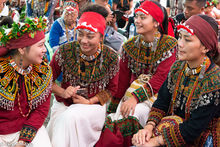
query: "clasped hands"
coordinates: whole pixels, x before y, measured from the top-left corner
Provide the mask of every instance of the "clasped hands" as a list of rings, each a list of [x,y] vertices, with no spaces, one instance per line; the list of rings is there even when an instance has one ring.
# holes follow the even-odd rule
[[[135,133],[132,139],[132,144],[138,147],[155,147],[159,146],[164,145],[164,143],[163,139],[161,135],[160,136],[152,137],[153,133],[153,129],[155,128],[155,123],[151,122],[150,123],[148,122],[144,128],[144,129],[139,130],[136,134]]]

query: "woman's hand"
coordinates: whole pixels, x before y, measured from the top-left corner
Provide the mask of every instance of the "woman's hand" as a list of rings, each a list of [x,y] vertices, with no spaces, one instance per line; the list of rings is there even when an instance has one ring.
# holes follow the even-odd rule
[[[142,145],[149,141],[150,141],[150,139],[152,136],[154,127],[151,125],[146,125],[144,128],[144,129],[139,130],[138,133],[137,133],[133,136],[132,141],[133,144],[139,146],[137,145]]]
[[[21,140],[19,140],[14,147],[26,147],[26,142],[25,142]]]
[[[71,86],[70,86],[66,88],[63,93],[63,98],[68,99],[66,98],[74,97],[75,96],[77,91],[80,87],[80,86],[75,87]]]
[[[137,147],[156,147],[164,145],[164,142],[162,145],[163,140],[162,136],[159,136],[152,138],[148,141],[143,144],[136,144]]]
[[[123,117],[126,117],[126,119],[129,115],[131,111],[133,116],[135,109],[135,108],[137,104],[137,102],[136,98],[132,96],[132,97],[129,98],[129,99],[122,103],[121,110],[120,108],[121,112],[121,115],[122,113]]]
[[[72,97],[73,103],[76,104],[91,104],[90,101],[82,96],[76,94],[76,95]]]

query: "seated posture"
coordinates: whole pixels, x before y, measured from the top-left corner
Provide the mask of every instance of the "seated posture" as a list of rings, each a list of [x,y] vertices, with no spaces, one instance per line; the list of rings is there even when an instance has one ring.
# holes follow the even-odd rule
[[[161,146],[163,145],[176,147],[177,146],[211,146],[216,147],[220,146],[220,132],[219,134],[220,126],[220,108],[219,103],[220,97],[220,68],[214,62],[219,53],[217,41],[218,25],[214,19],[208,16],[199,14],[201,15],[194,15],[186,21],[184,25],[180,25],[177,27],[179,31],[178,50],[178,56],[179,60],[174,63],[167,78],[158,93],[158,97],[152,107],[146,126],[136,134],[133,137],[132,141],[135,146]]]
[[[46,52],[46,49],[44,45],[45,39],[43,30],[46,28],[46,21],[41,18],[32,20],[27,18],[25,23],[20,23],[18,24],[14,23],[11,29],[2,28],[0,31],[0,38],[2,45],[0,48],[0,69],[1,67],[0,76],[0,146],[7,147],[26,147],[27,143],[34,147],[51,147],[49,137],[43,124],[48,114],[50,103],[52,80],[52,71],[49,65],[44,60],[44,56]]]
[[[52,107],[51,118],[47,127],[52,143],[53,147],[93,147],[99,138],[103,127],[106,115],[106,102],[113,97],[117,90],[119,63],[119,58],[116,52],[103,44],[103,40],[106,23],[105,18],[108,14],[107,10],[103,7],[96,4],[91,4],[84,9],[76,28],[77,32],[77,41],[70,42],[61,46],[55,53],[50,64],[53,71],[53,80],[56,80],[62,71],[63,73],[63,79],[61,83],[61,87],[54,83],[52,89],[55,94],[56,99],[55,99]]]
[[[141,128],[145,126],[152,104],[157,98],[153,96],[158,93],[158,91],[165,80],[172,64],[175,62],[175,48],[177,44],[177,40],[170,36],[166,35],[168,27],[168,21],[166,12],[165,10],[163,14],[163,7],[158,3],[154,1],[144,1],[141,5],[135,12],[135,24],[139,35],[132,38],[125,43],[122,47],[122,57],[120,61],[119,80],[117,93],[114,98],[110,104],[109,108],[109,112],[112,112],[116,111],[116,113],[109,114],[106,121],[104,130],[108,129],[114,132],[114,127],[119,129],[123,139],[121,142],[126,146],[131,145],[131,139],[134,134]],[[104,142],[112,140],[116,141],[114,134],[112,137],[108,137],[107,140],[101,140]],[[117,106],[119,102],[121,103]]]
[[[49,38],[49,43],[54,52],[59,48],[59,46],[68,42],[70,42],[76,39],[76,34],[74,30],[76,26],[77,23],[76,23],[78,15],[78,7],[77,3],[71,2],[67,2],[69,3],[65,3],[65,7],[62,16],[55,21],[50,31]]]

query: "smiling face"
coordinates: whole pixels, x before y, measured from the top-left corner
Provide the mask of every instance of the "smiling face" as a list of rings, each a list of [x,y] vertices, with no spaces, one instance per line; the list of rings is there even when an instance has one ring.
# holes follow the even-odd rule
[[[181,31],[179,32],[178,47],[178,56],[179,60],[186,61],[195,61],[199,59],[206,54],[208,50],[203,46],[201,42],[196,35],[189,35],[189,33],[185,31]]]
[[[21,49],[20,52],[22,56],[23,54],[23,59],[24,65],[35,64],[39,64],[41,63],[46,52],[47,51],[44,44],[45,43],[45,39],[44,39],[40,40],[40,41],[36,43],[31,46],[30,47],[29,49],[25,48]]]
[[[148,34],[150,32],[154,31],[156,29],[155,26],[158,25],[158,22],[154,21],[153,17],[151,15],[147,15],[141,12],[137,12],[135,15],[134,22],[135,22],[136,30],[137,33],[143,35]]]
[[[103,40],[102,37],[102,35],[98,32],[92,32],[85,29],[80,29],[76,32],[78,32],[77,37],[77,39],[80,45],[82,53],[86,55],[94,55],[98,49],[101,41]]]

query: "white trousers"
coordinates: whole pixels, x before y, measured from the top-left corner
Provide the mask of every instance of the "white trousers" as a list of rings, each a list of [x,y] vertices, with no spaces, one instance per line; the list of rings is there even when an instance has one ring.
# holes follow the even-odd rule
[[[39,128],[36,134],[36,135],[32,141],[27,147],[52,147],[48,134],[44,126],[40,127],[42,128]],[[20,134],[20,132],[18,132],[14,133],[5,135],[0,135],[0,147],[14,147],[14,146],[18,141]]]
[[[52,145],[54,147],[93,147],[99,139],[102,129],[104,125],[106,114],[106,105],[102,106],[97,104],[90,105],[82,104],[73,104],[68,107],[66,106],[62,103],[58,102],[54,99],[53,105],[51,111],[51,117],[47,127],[48,132],[51,139]]]
[[[152,103],[151,101],[147,100],[145,102],[139,103],[136,105],[135,110],[133,116],[130,112],[130,115],[128,116],[132,116],[136,117],[139,121],[139,122],[143,128],[146,124],[147,119],[148,120],[149,113],[151,109]],[[110,116],[112,120],[113,121],[123,119],[123,116],[122,116],[120,111],[122,103],[122,100],[121,100],[117,108],[116,113],[112,113],[107,116]]]

